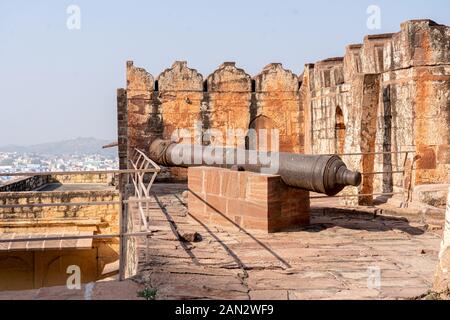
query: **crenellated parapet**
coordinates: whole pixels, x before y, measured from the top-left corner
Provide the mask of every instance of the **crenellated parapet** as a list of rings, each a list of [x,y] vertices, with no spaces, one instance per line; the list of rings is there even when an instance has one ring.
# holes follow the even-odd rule
[[[252,90],[252,80],[250,75],[246,73],[243,69],[237,68],[235,62],[225,62],[217,68],[212,74],[207,77],[207,91],[213,93],[226,93],[230,92],[245,93],[250,93]]]
[[[390,33],[389,34],[367,35],[364,39],[360,54],[361,58],[361,72],[367,74],[381,73],[385,71],[384,60],[384,54],[386,46],[391,43],[394,34]]]
[[[251,117],[252,103],[252,80],[250,75],[246,73],[243,69],[237,68],[234,62],[225,62],[216,69],[212,74],[208,76],[205,89],[205,100],[201,110],[202,122],[204,130],[215,130],[221,133],[221,137],[208,135],[204,136],[203,144],[217,144],[228,145],[234,147],[245,147],[245,138],[239,139],[238,137],[245,137]],[[231,139],[232,136],[237,136],[238,138]]]
[[[143,68],[135,67],[133,61],[127,61],[126,67],[127,91],[130,98],[150,99],[150,95],[154,88],[154,77]]]
[[[363,45],[361,44],[351,44],[346,47],[345,51],[344,60],[343,59],[344,65],[343,64],[344,71],[344,82],[351,82],[355,75],[362,72],[361,49]]]
[[[158,87],[160,92],[176,91],[178,92],[182,91],[203,92],[203,76],[196,70],[188,67],[186,61],[177,61],[173,63],[172,67],[165,70],[158,76]]]
[[[259,133],[260,129],[273,129],[278,130],[278,146],[275,145],[276,141],[273,140],[275,132],[268,134],[267,138],[270,150],[279,150],[285,152],[303,152],[303,142],[300,141],[301,132],[303,131],[303,116],[300,110],[299,87],[299,78],[291,71],[283,68],[282,63],[271,63],[265,67],[259,74],[254,77],[255,85],[256,109],[256,117],[253,117],[250,127]]]
[[[344,59],[343,57],[335,57],[320,61],[314,64],[314,80],[312,89],[330,88],[335,87],[343,83],[344,83],[343,63]]]
[[[124,132],[123,124],[126,117],[128,139],[121,137],[120,141],[127,144],[129,153],[135,148],[146,150],[151,142],[156,138],[172,139],[189,143],[230,145],[245,148],[245,142],[249,129],[276,129],[280,131],[279,144],[281,151],[298,152],[303,151],[301,135],[303,123],[301,117],[299,97],[299,79],[294,73],[283,68],[280,63],[269,64],[253,78],[233,62],[226,62],[221,65],[211,74],[205,77],[196,70],[189,67],[186,61],[177,61],[169,68],[163,71],[156,79],[143,68],[136,68],[131,60],[127,65],[127,89],[122,95],[126,95],[127,107],[126,116],[121,116],[120,133]],[[171,172],[172,176],[185,176],[184,172]],[[122,151],[125,146],[118,146]]]
[[[292,71],[284,69],[281,63],[272,63],[265,66],[261,72],[254,77],[256,84],[256,92],[281,92],[279,91],[288,92],[297,92],[299,88],[298,78]]]
[[[448,64],[450,60],[450,27],[439,24],[431,20],[425,19],[423,20],[413,20],[407,21],[401,24],[401,31],[393,35],[391,42],[387,44],[385,52],[385,71],[390,71],[412,67],[440,65]]]

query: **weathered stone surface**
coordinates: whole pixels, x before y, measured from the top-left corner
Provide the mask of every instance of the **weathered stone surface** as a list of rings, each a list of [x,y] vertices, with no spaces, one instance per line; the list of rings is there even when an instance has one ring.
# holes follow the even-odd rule
[[[279,129],[281,151],[317,153],[365,153],[361,155],[344,156],[344,160],[350,168],[365,173],[360,188],[346,188],[344,195],[403,191],[406,199],[410,199],[413,188],[425,184],[448,184],[450,163],[450,127],[449,123],[450,85],[450,28],[428,20],[413,20],[402,23],[400,31],[394,34],[365,36],[363,43],[348,46],[344,57],[327,59],[314,64],[307,64],[302,75],[298,77],[278,64],[270,64],[252,80],[244,71],[235,67],[234,63],[225,63],[203,81],[203,77],[180,61],[161,75],[153,93],[147,93],[152,78],[140,70],[132,71],[130,78],[142,78],[142,84],[129,87],[150,101],[151,109],[144,103],[138,111],[132,105],[132,130],[128,129],[129,146],[144,146],[155,136],[167,136],[181,128],[187,128],[189,133],[195,120],[203,126],[196,142],[206,144],[219,144],[220,140],[204,134],[207,129],[216,128],[223,134],[226,129]],[[383,253],[390,262],[399,263],[400,269],[426,266],[425,271],[413,271],[419,277],[429,277],[431,264],[427,262],[433,254],[433,248],[408,244],[407,241],[421,237],[417,227],[405,226],[403,221],[392,221],[368,226],[366,221],[332,220],[339,226],[330,227],[330,221],[325,219],[325,225],[315,226],[329,232],[344,227],[352,229],[389,232],[390,242],[384,244],[377,235],[363,235],[364,241],[379,241],[380,245],[371,243],[364,250]],[[284,289],[282,295],[294,296],[332,294],[345,297],[404,297],[417,293],[428,284],[429,279],[403,283],[397,274],[390,283],[395,285],[386,287],[379,293],[361,287],[361,278],[345,279],[347,285],[354,286],[354,295],[346,289]],[[246,196],[258,198],[262,190],[233,189],[230,185],[240,185],[239,180],[229,183],[204,183],[203,173],[188,183],[200,191],[200,197],[206,199],[222,211],[234,206],[239,208],[239,203],[220,201],[221,193],[224,189],[235,197]],[[259,252],[260,261],[256,259],[258,252],[246,252],[251,245],[241,247],[230,245],[242,259],[235,261],[229,257],[218,259],[218,255],[193,248],[201,258],[215,265],[227,266],[250,265],[255,268],[291,265],[289,261],[281,262],[266,252]],[[190,205],[204,218],[210,219],[211,208],[191,197]],[[371,204],[372,196],[344,198],[346,204]],[[318,260],[329,255],[318,250],[305,250],[305,257],[313,256]],[[392,239],[408,233],[397,248],[392,249]],[[164,258],[170,263],[177,259],[168,253]],[[233,181],[221,174],[219,180]],[[230,145],[243,146],[238,142],[226,142]],[[333,238],[326,245],[333,245],[337,239]],[[396,280],[405,285],[399,290]],[[410,258],[403,257],[403,252],[409,252]],[[190,255],[182,257],[183,261],[189,261]],[[346,241],[354,242],[354,238],[347,237]],[[177,175],[178,169],[173,169],[173,176]],[[408,267],[406,260],[414,259]],[[143,138],[136,138],[141,130]],[[202,289],[196,296],[205,294]],[[233,234],[231,241],[238,241]],[[224,222],[220,218],[212,222]],[[202,225],[201,218],[195,221]],[[385,261],[377,261],[384,266]],[[238,218],[239,224],[246,228]]]
[[[290,71],[283,68],[280,63],[273,63],[266,66],[261,73],[255,76],[255,80],[257,107],[255,116],[249,126],[257,130],[263,128],[279,130],[279,150],[285,152],[291,152],[298,153],[303,151],[303,115],[300,111],[299,104],[299,81],[297,76]],[[259,127],[255,122],[259,116],[265,116],[268,120],[263,127]]]
[[[382,34],[366,36],[364,39],[363,45],[361,49],[361,64],[362,68],[361,72],[367,74],[377,74],[385,72],[384,59],[384,49],[386,45],[390,42],[394,34],[390,33],[388,34]]]
[[[134,282],[98,282],[87,289],[85,284],[81,290],[69,290],[65,287],[54,287],[37,290],[0,293],[0,299],[137,299],[137,292],[148,286],[157,290],[156,299],[407,299],[425,294],[431,287],[438,254],[440,238],[438,234],[421,229],[419,224],[411,223],[407,219],[387,215],[377,216],[360,213],[338,213],[337,209],[329,208],[328,212],[317,210],[329,204],[329,200],[317,199],[312,202],[313,213],[310,227],[289,232],[268,235],[245,229],[238,231],[209,226],[189,216],[185,204],[181,199],[181,193],[186,189],[186,185],[174,184],[156,184],[153,188],[149,225],[161,228],[151,234],[147,261],[145,241],[139,241],[140,267]],[[201,233],[204,241],[188,245],[177,236],[178,230]],[[381,270],[380,287],[368,287],[369,267]],[[427,253],[421,254],[419,248]]]
[[[191,143],[197,143],[201,142],[201,137],[194,136],[194,127],[196,122],[200,120],[200,112],[203,95],[203,77],[195,69],[187,68],[187,62],[183,61],[176,61],[171,68],[162,72],[158,78],[159,94],[159,101],[163,124],[163,138],[170,139],[173,133],[178,133],[180,138],[186,139],[182,142]],[[186,133],[178,131],[182,129],[187,131]]]
[[[449,43],[450,30],[447,26],[438,24],[431,20],[426,19],[422,20],[413,20],[407,21],[401,24],[401,31],[392,36],[392,42],[388,42],[385,52],[385,70],[394,70],[403,69],[411,67],[426,66],[448,64],[450,57],[450,41]]]
[[[425,185],[420,185],[415,187],[413,191],[413,201],[416,201],[428,204],[435,207],[445,207],[448,193],[449,184],[427,184]]]
[[[22,246],[18,247],[13,243],[0,243],[0,290],[19,290],[60,285],[65,284],[68,276],[67,267],[71,265],[78,265],[82,272],[83,282],[94,281],[100,278],[107,265],[118,260],[119,247],[118,240],[113,238],[106,239],[87,239],[87,244],[82,244],[83,240],[50,240],[27,243],[26,250]],[[107,204],[95,206],[78,205],[70,206],[0,208],[0,234],[15,234],[16,238],[26,238],[31,235],[38,237],[103,234],[114,234],[119,232],[119,205]],[[113,201],[119,201],[119,193],[110,187],[105,190],[94,190],[87,188],[87,190],[71,191],[44,191],[0,192],[0,205],[22,205],[40,203],[50,204]]]
[[[12,192],[31,191],[36,189],[50,182],[50,176],[45,176],[39,175],[41,176],[34,176],[22,178],[15,179],[0,186],[0,192]]]
[[[355,75],[362,72],[362,64],[360,51],[361,53],[362,44],[351,44],[346,47],[346,49],[343,63],[344,81],[346,83],[350,83]]]
[[[234,62],[225,62],[207,78],[208,99],[201,109],[203,125],[205,129],[212,129],[220,134],[212,137],[206,136],[204,142],[214,145],[225,145],[233,147],[245,148],[245,139],[250,121],[252,104],[252,84],[251,77],[243,70],[236,67]],[[226,135],[228,129],[229,135]]]
[[[346,153],[389,152],[384,154],[344,157],[345,162],[352,168],[365,172],[386,172],[382,174],[363,176],[363,182],[358,192],[363,194],[374,192],[393,192],[405,189],[410,190],[416,185],[425,184],[448,183],[450,125],[449,125],[448,107],[450,99],[450,60],[449,56],[450,38],[450,28],[427,20],[412,20],[402,24],[400,33],[366,36],[362,45],[348,45],[344,59],[334,58],[306,65],[301,89],[302,107],[305,117],[305,149],[313,153]],[[361,197],[359,203],[370,203],[370,199]],[[391,172],[406,170],[406,175]],[[414,151],[406,157],[405,151]]]
[[[270,64],[253,79],[243,70],[236,67],[234,62],[227,62],[223,64],[203,81],[203,76],[194,69],[188,68],[186,61],[177,61],[171,67],[160,74],[156,81],[144,69],[135,67],[131,61],[127,65],[127,80],[128,84],[126,93],[119,91],[118,101],[119,105],[123,95],[127,96],[127,107],[117,107],[122,116],[118,117],[120,135],[127,131],[127,136],[119,138],[119,146],[127,143],[129,156],[134,148],[146,150],[155,137],[173,138],[182,142],[209,145],[225,145],[242,148],[251,146],[252,141],[246,140],[249,129],[256,129],[257,133],[262,129],[276,129],[280,131],[279,143],[273,143],[273,149],[291,152],[303,152],[303,115],[300,109],[298,77],[291,72],[282,68],[281,64]],[[186,179],[185,169],[170,168],[168,177],[176,179]],[[127,128],[121,122],[127,118]],[[126,114],[122,115],[124,108]]]
[[[149,124],[151,110],[151,101],[153,97],[154,81],[153,76],[144,69],[135,67],[132,61],[128,61],[127,64],[127,125],[128,135],[128,150],[129,156],[135,147],[142,150],[146,150],[151,136],[151,128]]]
[[[351,156],[346,158],[352,168],[368,172],[386,172],[366,177],[358,193],[390,192],[428,183],[446,183],[449,175],[450,155],[450,130],[448,113],[450,77],[450,28],[428,20],[413,20],[403,23],[398,33],[365,36],[363,44],[348,45],[344,58],[332,58],[306,65],[302,76],[298,77],[278,63],[269,64],[252,80],[244,70],[237,68],[233,62],[224,63],[203,81],[203,77],[194,69],[188,68],[186,62],[177,62],[159,76],[157,86],[152,76],[142,69],[134,67],[132,62],[127,63],[128,137],[128,148],[139,147],[145,149],[153,138],[160,136],[167,138],[180,129],[185,129],[184,134],[191,136],[187,140],[205,144],[223,144],[244,147],[243,138],[226,140],[226,131],[232,129],[239,132],[239,136],[245,135],[249,129],[278,129],[280,134],[280,150],[291,152],[332,153],[387,152],[369,156]],[[181,169],[171,169],[172,176],[186,177],[186,173]],[[389,171],[401,171],[405,168],[409,171],[405,176]],[[201,129],[194,134],[193,127],[197,123]],[[370,198],[361,198],[361,203],[370,203]],[[404,151],[415,151],[405,159]],[[269,145],[261,148],[272,150],[277,146]]]
[[[66,227],[72,226],[78,231],[83,231],[83,226],[81,223],[78,230],[77,227],[76,219],[90,218],[105,222],[100,227],[85,225],[84,228],[92,228],[100,233],[113,233],[118,231],[118,206],[105,204],[97,206],[70,206],[42,207],[0,208],[0,232],[41,232],[52,229],[52,224],[57,226],[58,219],[62,219],[59,224],[64,225],[64,218],[71,218],[75,220]],[[41,192],[37,191],[15,192],[4,192],[0,193],[0,204],[5,205],[22,205],[38,203],[62,203],[66,202],[70,203],[83,202],[118,201],[119,195],[116,190],[82,190],[78,191],[55,191]]]
[[[151,212],[149,221],[167,224],[184,232],[200,232],[204,241],[189,246],[175,237],[170,229],[154,233],[149,243],[151,259],[145,263],[145,245],[141,244],[141,260],[138,276],[140,283],[150,285],[158,291],[157,299],[348,299],[407,299],[426,293],[431,287],[439,246],[439,235],[420,229],[418,225],[396,216],[381,216],[377,217],[355,213],[337,213],[331,208],[325,213],[315,212],[319,200],[312,202],[313,213],[311,227],[268,235],[245,228],[238,230],[209,225],[194,217],[186,216],[187,207],[178,199],[186,186],[171,184],[164,185],[158,184],[153,189],[155,197],[164,210],[155,208]],[[368,288],[369,268],[380,268],[381,277],[380,288]],[[421,254],[418,248],[423,249],[427,254]]]
[[[128,165],[128,121],[127,98],[127,93],[126,89],[121,88],[117,90],[117,127],[118,147],[119,167],[120,170],[127,169]],[[122,176],[119,177],[121,188],[122,190],[124,187],[124,180]]]

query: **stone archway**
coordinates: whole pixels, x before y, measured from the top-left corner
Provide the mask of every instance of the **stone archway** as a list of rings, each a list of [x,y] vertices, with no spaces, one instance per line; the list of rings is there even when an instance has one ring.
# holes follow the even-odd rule
[[[25,290],[34,288],[34,275],[33,256],[33,252],[19,252],[15,253],[5,252],[0,254],[0,291],[13,290]]]
[[[345,136],[346,125],[345,127],[344,116],[342,110],[340,106],[336,106],[335,117],[335,153],[339,154],[343,154],[344,152]]]
[[[270,151],[279,151],[279,145],[273,145],[273,141],[272,137],[273,131],[271,130],[275,128],[273,121],[269,118],[263,115],[259,115],[250,122],[249,131],[246,136],[246,141],[245,145],[247,150]],[[267,130],[264,132],[261,130]]]

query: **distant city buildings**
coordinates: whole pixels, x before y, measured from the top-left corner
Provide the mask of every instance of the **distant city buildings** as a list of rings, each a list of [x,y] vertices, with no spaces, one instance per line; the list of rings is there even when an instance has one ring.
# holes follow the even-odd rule
[[[96,154],[92,154],[56,155],[46,155],[30,153],[6,152],[0,152],[0,173],[34,172],[65,171],[83,171],[106,170],[114,170],[118,169],[118,158],[113,156],[108,156]],[[0,176],[0,185],[5,182],[17,178],[17,177]]]

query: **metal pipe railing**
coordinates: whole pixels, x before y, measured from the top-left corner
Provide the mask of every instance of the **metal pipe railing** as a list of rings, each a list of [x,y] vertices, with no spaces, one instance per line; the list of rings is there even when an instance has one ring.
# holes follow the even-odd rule
[[[400,170],[396,171],[385,171],[373,172],[361,173],[361,175],[370,175],[387,174],[393,174],[404,173],[404,170]]]
[[[160,172],[160,167],[156,168],[142,169],[138,169],[104,170],[82,171],[59,171],[37,172],[24,172],[4,173],[0,173],[0,176],[24,176],[22,177],[31,176],[37,176],[60,175],[67,175],[100,174],[129,174],[138,172],[141,173],[156,173]]]
[[[374,155],[393,154],[404,154],[415,153],[414,149],[410,151],[398,151],[374,152],[370,152],[352,153],[338,153],[322,154],[324,155],[328,155],[347,156],[355,156],[370,155]]]
[[[352,195],[344,195],[326,196],[310,196],[310,199],[332,198],[347,198],[358,197],[377,196],[390,195],[403,194],[403,192],[394,192],[390,193],[376,193]]]
[[[77,206],[91,206],[114,205],[119,205],[123,203],[127,204],[130,203],[145,203],[149,201],[146,199],[127,199],[129,200],[105,201],[98,201],[76,202],[69,202],[47,203],[37,203],[15,204],[0,204],[0,209],[26,208],[33,207],[55,207],[66,206],[70,207]]]
[[[122,238],[123,237],[131,237],[144,236],[148,235],[152,233],[152,231],[148,231],[144,232],[127,233],[119,234],[121,233],[109,234],[86,235],[70,236],[58,236],[42,237],[22,238],[0,239],[0,243],[34,242],[41,241],[47,241],[70,240],[94,239]]]

